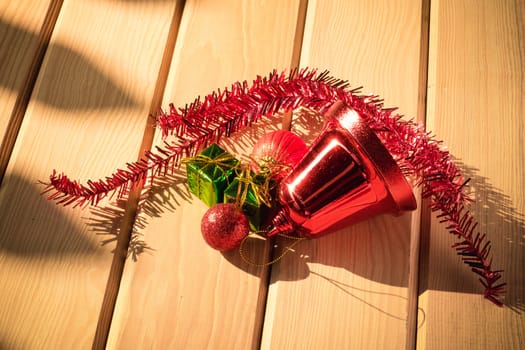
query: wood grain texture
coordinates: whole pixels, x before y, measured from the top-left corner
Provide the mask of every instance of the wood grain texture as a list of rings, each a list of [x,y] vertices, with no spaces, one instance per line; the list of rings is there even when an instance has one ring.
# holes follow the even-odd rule
[[[23,85],[37,47],[39,32],[45,17],[46,12],[49,5],[49,1],[41,1],[36,4],[31,1],[22,1],[14,2],[6,0],[0,2],[0,62],[3,62],[0,66],[0,140],[2,140],[8,124],[10,115],[18,94]]]
[[[116,302],[126,260],[129,254],[136,254],[135,242],[136,238],[134,230],[135,222],[143,188],[138,186],[129,192],[125,205],[119,205],[116,212],[114,208],[98,211],[105,217],[111,217],[115,214],[118,219],[116,221],[118,233],[113,259],[109,273],[101,310],[93,343],[93,349],[102,349],[106,347]],[[138,159],[140,160],[147,150],[151,149],[155,131],[155,120],[153,116],[158,112],[161,107],[163,95],[178,33],[185,1],[175,1],[173,13],[159,69],[155,87],[149,108],[149,116],[144,131]]]
[[[0,313],[0,348],[91,348],[111,261],[112,243],[101,247],[101,243],[114,238],[114,217],[104,217],[94,212],[60,208],[43,200],[39,193],[43,189],[35,183],[46,179],[54,167],[82,180],[106,176],[117,166],[137,157],[173,10],[171,3],[141,2],[73,1],[64,3],[59,17],[0,191]]]
[[[395,218],[386,215],[363,222],[320,239],[302,243],[272,268],[262,345],[263,349],[299,348],[304,349],[399,349],[405,347],[406,341],[410,233],[411,229],[411,218],[409,214]],[[334,76],[347,79],[355,86],[364,85],[363,92],[378,94],[384,98],[387,106],[399,106],[401,112],[415,117],[418,111],[421,8],[420,1],[366,1],[309,1],[301,60],[301,65],[329,69]],[[300,118],[292,126],[302,133],[316,134],[321,126],[310,119]]]
[[[15,145],[0,186],[0,349],[56,349],[104,347],[108,330],[107,349],[147,348],[230,349],[525,349],[525,280],[525,198],[524,106],[525,96],[525,3],[521,0],[431,0],[429,40],[425,33],[429,0],[333,0],[253,1],[233,0],[127,1],[105,0],[64,1],[41,67],[32,63],[42,37],[42,25],[51,1],[0,1],[0,139]],[[383,98],[386,106],[398,106],[402,114],[422,120],[426,105],[427,127],[442,139],[471,180],[474,214],[492,242],[495,268],[502,268],[509,289],[502,309],[483,299],[481,285],[450,247],[454,240],[435,219],[424,211],[398,217],[380,216],[317,240],[301,242],[270,268],[254,267],[242,261],[237,252],[222,254],[207,247],[200,235],[200,220],[207,208],[186,189],[184,169],[142,193],[136,218],[133,200],[123,203],[102,202],[99,207],[80,210],[58,207],[43,200],[37,180],[45,180],[54,167],[79,180],[102,177],[138,158],[140,150],[162,142],[147,115],[172,102],[178,107],[233,82],[298,65],[330,70],[332,74]],[[270,130],[289,126],[287,117],[279,116],[222,143],[235,154],[248,154],[255,139]],[[280,254],[290,242],[276,239],[275,245],[253,241],[248,248],[250,258],[260,263]],[[298,113],[291,127],[310,142],[323,124],[319,117]],[[123,276],[116,272],[114,249],[131,231],[131,240]],[[29,104],[17,116],[20,133],[12,133],[12,114],[21,93],[34,87]],[[27,79],[28,71],[40,72],[36,83]],[[420,260],[418,256],[418,230],[422,230]],[[108,298],[118,290],[118,300]],[[428,59],[428,85],[425,72]]]
[[[429,64],[428,125],[448,147],[468,176],[472,178],[470,185],[474,200],[471,211],[479,222],[481,231],[486,232],[492,242],[494,259],[493,268],[502,268],[508,287],[504,308],[499,308],[482,298],[482,288],[475,277],[449,247],[455,241],[433,218],[430,235],[422,252],[421,286],[420,307],[425,311],[426,319],[418,335],[418,348],[423,349],[450,349],[523,349],[525,345],[525,319],[524,315],[525,285],[523,270],[525,265],[524,182],[525,177],[524,128],[525,75],[524,68],[525,46],[524,27],[525,9],[523,1],[441,1],[432,1]]]
[[[258,347],[266,293],[266,268],[253,267],[242,261],[237,252],[221,254],[206,245],[200,233],[200,220],[207,208],[195,197],[189,194],[185,182],[185,174],[182,169],[181,173],[173,175],[166,184],[160,184],[146,195],[139,212],[134,234],[145,242],[152,249],[139,256],[135,263],[130,258],[125,268],[108,342],[108,348],[129,348],[246,349]],[[166,108],[171,101],[178,107],[193,101],[196,96],[207,94],[238,80],[254,79],[257,74],[266,74],[274,68],[288,68],[292,59],[299,1],[276,1],[258,2],[236,1],[186,1],[163,104]],[[278,119],[268,121],[262,128],[254,128],[222,144],[237,155],[248,155],[252,144],[263,132],[280,127]],[[267,245],[259,244],[250,249],[252,260],[264,261],[269,253]],[[157,136],[156,145],[161,142]]]
[[[1,1],[0,6],[0,137],[0,184],[2,179],[25,112],[30,95],[44,55],[61,5],[60,1],[55,1],[51,7],[51,1],[41,1],[36,4],[30,1]]]

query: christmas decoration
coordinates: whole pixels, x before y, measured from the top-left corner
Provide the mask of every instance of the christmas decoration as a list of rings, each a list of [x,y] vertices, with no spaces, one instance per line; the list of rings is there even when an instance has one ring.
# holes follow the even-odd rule
[[[222,251],[226,251],[238,248],[245,237],[247,237],[250,231],[248,219],[236,205],[232,203],[219,203],[209,208],[203,217],[201,223],[201,232],[206,243],[215,249]]]
[[[190,191],[196,195],[206,204],[210,207],[215,204],[221,202],[226,188],[229,184],[234,174],[234,170],[240,162],[216,144],[212,144],[195,157],[185,159],[187,173],[188,185]]]
[[[410,187],[399,168],[386,149],[358,113],[341,102],[337,102],[326,114],[326,122],[323,130],[314,142],[305,156],[282,181],[280,186],[279,199],[282,208],[273,220],[275,226],[267,235],[297,232],[303,236],[312,238],[332,232],[360,220],[385,212],[399,213],[405,210],[412,210],[416,208],[416,202]]]
[[[269,179],[266,179],[262,176],[258,176],[249,170],[245,170],[233,180],[224,193],[224,203],[234,203],[239,207],[248,218],[251,227],[253,231],[258,231],[262,229],[261,225],[267,220],[269,214],[269,210],[271,206],[271,197],[269,183]]]
[[[252,153],[253,160],[252,167],[255,171],[261,168],[268,168],[273,174],[274,179],[277,181],[281,180],[299,161],[303,157],[307,150],[307,146],[301,138],[292,132],[284,130],[278,130],[266,134],[261,137],[254,146]]]
[[[393,109],[383,108],[382,100],[375,96],[360,95],[359,89],[350,89],[347,81],[331,77],[326,71],[320,73],[311,69],[292,70],[289,74],[273,72],[266,77],[258,76],[251,85],[246,82],[236,82],[229,89],[219,90],[180,109],[170,105],[168,112],[161,111],[155,118],[166,140],[171,137],[172,141],[145,153],[138,162],[127,164],[126,169],[120,169],[107,178],[83,184],[55,171],[51,174],[44,193],[51,193],[47,198],[63,205],[83,206],[89,204],[96,205],[103,197],[116,192],[118,197],[125,196],[134,186],[143,186],[146,181],[154,181],[155,177],[171,172],[179,166],[182,158],[193,157],[201,150],[214,142],[246,128],[264,117],[271,116],[279,112],[305,108],[324,114],[336,101],[340,101],[356,112],[382,143],[403,174],[414,179],[415,185],[422,187],[422,198],[430,198],[430,207],[437,215],[450,233],[458,239],[454,247],[465,263],[478,275],[485,288],[484,297],[501,306],[500,297],[504,292],[505,283],[500,283],[501,271],[492,269],[492,259],[490,255],[490,244],[485,235],[477,232],[477,224],[468,209],[469,197],[464,190],[467,183],[448,153],[432,135],[412,120],[403,120]],[[360,158],[352,160],[359,165]],[[386,183],[387,190],[392,185]]]

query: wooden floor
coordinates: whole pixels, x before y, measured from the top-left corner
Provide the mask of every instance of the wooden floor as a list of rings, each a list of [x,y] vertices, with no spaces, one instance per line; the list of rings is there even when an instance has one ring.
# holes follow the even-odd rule
[[[375,0],[269,0],[265,1],[215,0],[159,1],[152,0],[20,1],[0,0],[0,273],[0,349],[10,349],[290,349],[525,349],[525,149],[525,3],[521,0]],[[380,216],[322,238],[303,242],[270,268],[246,265],[237,254],[221,254],[206,246],[199,232],[199,219],[207,208],[189,194],[180,173],[169,177],[169,184],[149,193],[137,208],[136,198],[124,203],[102,202],[98,207],[82,209],[64,208],[44,200],[38,180],[46,180],[54,168],[78,180],[97,179],[138,158],[142,151],[161,141],[147,116],[172,102],[177,106],[237,81],[296,66],[328,69],[332,74],[383,98],[387,106],[398,106],[401,113],[425,123],[449,149],[471,180],[474,214],[493,245],[494,267],[503,269],[508,288],[503,309],[484,299],[481,285],[451,248],[454,239],[425,208],[399,217]],[[248,152],[252,138],[249,132],[228,141],[228,147],[238,153]],[[251,257],[264,262],[275,248],[261,242]],[[259,127],[259,131],[284,127],[278,117]],[[291,127],[315,133],[317,127],[293,120]],[[131,231],[131,254],[122,260],[124,252]]]

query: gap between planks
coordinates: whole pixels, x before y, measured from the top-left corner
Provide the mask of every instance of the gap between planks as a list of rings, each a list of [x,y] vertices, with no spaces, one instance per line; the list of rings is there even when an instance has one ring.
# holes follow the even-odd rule
[[[124,220],[119,230],[120,234],[117,243],[110,271],[93,344],[93,349],[101,349],[105,348],[108,336],[125,263],[130,239],[141,193],[140,186],[130,193],[126,203]],[[185,1],[180,0],[175,9],[163,57],[149,111],[139,155],[139,160],[145,150],[151,149],[155,133],[153,116],[158,112],[161,107],[162,99],[176,42]],[[293,52],[290,62],[290,69],[299,67],[308,4],[308,0],[301,0],[299,6],[293,45]],[[259,304],[261,309],[256,311],[260,318],[260,324],[255,329],[253,348],[260,348],[266,306],[265,302]],[[261,279],[261,289],[258,297],[266,301],[268,286],[271,274],[271,265]],[[291,111],[283,116],[282,129],[290,129],[292,114]]]
[[[117,241],[102,303],[92,348],[95,349],[105,349],[112,320],[121,280],[127,255],[132,232],[142,190],[141,186],[137,186],[131,190],[125,204],[125,212],[122,223],[120,227]],[[185,0],[178,0],[175,5],[163,55],[159,69],[153,95],[151,100],[141,145],[139,150],[138,161],[142,157],[145,151],[151,149],[155,133],[154,125],[155,121],[153,116],[160,110],[172,58],[180,26]]]
[[[422,236],[428,235],[430,228],[430,212],[427,208],[428,203],[422,199],[421,192],[421,188],[416,188],[415,193],[418,204],[418,208],[412,215],[410,238],[409,259],[408,293],[407,320],[406,349],[416,349],[417,345],[417,338],[418,324],[420,321],[424,322],[424,314],[419,316],[419,284],[421,248]],[[428,73],[429,48],[430,26],[430,0],[422,0],[421,7],[420,46],[419,71],[418,102],[416,120],[421,123],[426,124],[427,95]]]
[[[119,231],[121,233],[118,238],[103,300],[92,349],[104,349],[106,345],[123,272],[134,222],[137,213],[141,192],[140,185],[130,193],[126,203],[124,219]],[[139,160],[145,151],[152,148],[155,133],[153,117],[160,109],[178,33],[185,4],[185,0],[181,0],[176,5],[165,49],[149,111],[139,155]],[[290,69],[299,67],[308,0],[301,0],[298,12],[298,17],[294,39],[292,55],[290,62]],[[256,314],[260,316],[260,324],[255,329],[253,348],[260,348],[266,303],[262,302]],[[271,273],[271,265],[264,274],[258,298],[267,301],[267,291]],[[283,116],[283,129],[290,129],[292,115],[290,111]],[[271,259],[271,250],[267,259]]]
[[[41,66],[51,38],[56,22],[62,6],[63,0],[51,1],[39,32],[37,46],[28,71],[16,99],[15,104],[11,113],[5,134],[0,146],[0,184],[2,183],[20,128],[22,124],[33,89],[40,71]]]
[[[308,0],[300,0],[298,11],[292,52],[292,56],[290,62],[290,69],[299,69],[301,55],[303,43],[308,4]],[[263,330],[265,326],[265,320],[268,298],[268,290],[272,274],[272,263],[266,269],[262,275],[265,280],[261,280],[259,298],[265,301],[257,304],[260,305],[260,309],[256,310],[256,315],[259,315],[259,326],[255,328],[254,340],[253,344],[255,349],[261,349]],[[293,111],[284,113],[281,126],[283,130],[290,130],[293,116]],[[270,238],[272,243],[267,257],[268,261],[272,261],[275,257],[274,252],[273,238]]]

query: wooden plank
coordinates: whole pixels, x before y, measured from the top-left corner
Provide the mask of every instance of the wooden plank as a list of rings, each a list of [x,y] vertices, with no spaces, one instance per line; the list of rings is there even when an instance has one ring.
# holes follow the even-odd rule
[[[27,75],[30,68],[32,59],[36,51],[37,47],[39,32],[43,22],[49,5],[49,1],[41,1],[36,4],[31,1],[22,1],[14,2],[6,0],[0,3],[0,61],[3,63],[0,66],[0,140],[2,140],[9,122],[9,118],[19,92],[23,88],[24,79]]]
[[[294,250],[273,266],[262,343],[262,349],[300,348],[305,349],[399,349],[405,347],[407,334],[408,285],[411,218],[410,214],[395,218],[385,215],[360,223],[319,239],[301,243]],[[399,106],[401,113],[417,117],[420,77],[421,1],[378,1],[309,1],[301,60],[301,65],[329,69],[335,77],[347,79],[355,86],[364,85],[363,92],[378,94],[385,99],[387,106]],[[294,126],[315,135],[322,124],[298,123]]]
[[[130,259],[126,264],[108,342],[108,348],[180,348],[197,349],[208,348],[227,349],[234,348],[245,349],[258,347],[266,290],[266,269],[244,263],[237,252],[221,254],[206,245],[200,234],[200,220],[207,207],[188,193],[185,183],[185,176],[182,172],[168,180],[169,187],[160,187],[149,193],[139,212],[134,236],[144,240],[152,250],[139,256],[136,263]],[[254,79],[257,74],[265,75],[274,68],[288,68],[294,52],[294,38],[300,1],[283,1],[251,2],[234,0],[217,2],[209,1],[186,1],[165,95],[164,108],[172,101],[177,107],[192,102],[197,95],[204,95],[238,80]],[[273,120],[264,126],[264,130],[256,127],[223,144],[236,154],[248,154],[256,136],[280,125]],[[251,259],[263,262],[268,252],[263,243],[250,252]]]
[[[429,64],[429,80],[428,127],[444,140],[450,151],[459,161],[466,174],[471,177],[470,187],[474,200],[472,207],[473,214],[480,224],[480,230],[487,233],[491,241],[494,258],[493,269],[504,268],[504,278],[509,285],[504,308],[498,308],[482,297],[483,287],[449,247],[455,240],[433,219],[426,250],[422,250],[422,257],[428,257],[422,266],[420,306],[425,312],[426,317],[418,334],[418,349],[437,349],[446,344],[447,349],[488,349],[492,348],[521,349],[525,348],[525,320],[523,302],[525,295],[523,267],[525,263],[524,238],[525,226],[524,222],[525,204],[523,199],[525,171],[525,155],[523,144],[525,90],[523,84],[525,76],[523,59],[525,50],[524,22],[525,12],[523,1],[432,1]]]
[[[9,158],[37,75],[57,16],[60,8],[60,1],[55,1],[54,6],[50,6],[50,1],[41,1],[36,4],[31,1],[1,1],[0,6],[0,62],[3,62],[0,66],[0,184]]]
[[[0,348],[91,348],[111,263],[113,243],[100,247],[102,241],[113,237],[114,217],[102,218],[94,212],[62,208],[46,202],[39,194],[43,187],[36,186],[36,180],[45,180],[53,168],[83,180],[105,176],[117,167],[137,157],[163,53],[174,4],[161,2],[110,2],[68,1],[63,6],[27,110],[0,193],[0,298],[3,302],[0,312]]]
[[[119,224],[117,241],[109,274],[101,311],[93,344],[93,349],[101,349],[106,347],[107,342],[124,267],[127,256],[131,253],[133,257],[136,253],[134,245],[133,226],[135,225],[136,215],[143,187],[136,186],[129,193],[126,203],[115,208],[102,208],[99,212],[102,217],[111,217],[115,215]],[[159,68],[157,80],[149,108],[149,114],[140,148],[139,160],[144,156],[145,152],[151,148],[155,132],[155,121],[154,116],[160,109],[175,45],[177,37],[184,5],[184,1],[176,1],[161,63]]]

